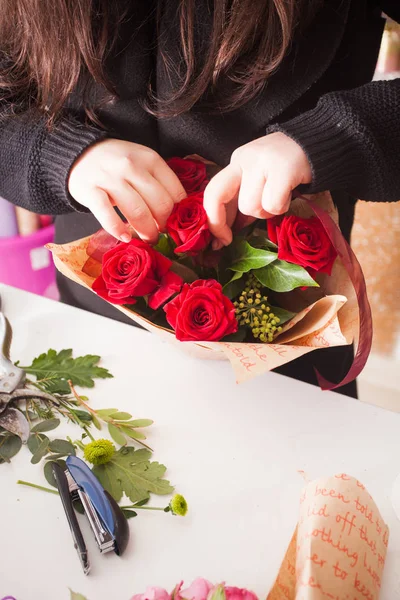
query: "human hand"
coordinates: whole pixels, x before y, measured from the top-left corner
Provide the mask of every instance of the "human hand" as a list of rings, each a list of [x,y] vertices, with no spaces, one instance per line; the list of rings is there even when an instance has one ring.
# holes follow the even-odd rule
[[[210,229],[215,238],[212,248],[217,249],[232,242],[232,233],[231,228],[238,211],[250,217],[266,219],[287,212],[291,201],[292,192],[298,185],[310,183],[312,179],[312,171],[306,155],[300,146],[285,134],[279,132],[264,136],[238,148],[233,152],[230,164],[211,179],[204,193],[204,206],[208,216]]]
[[[160,231],[164,230],[167,219],[172,211],[174,204],[186,196],[185,190],[175,174],[161,157],[153,150],[142,145],[115,139],[106,139],[88,148],[74,164],[70,174],[68,184],[69,192],[76,201],[90,210],[105,230],[121,241],[128,242],[131,238],[128,225],[132,227],[142,239],[152,243],[156,243]],[[127,220],[127,224],[123,222],[113,207],[117,207]]]

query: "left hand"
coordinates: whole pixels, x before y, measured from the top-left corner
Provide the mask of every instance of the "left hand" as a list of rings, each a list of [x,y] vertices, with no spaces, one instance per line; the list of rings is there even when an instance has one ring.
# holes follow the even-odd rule
[[[204,192],[204,206],[208,216],[210,229],[215,238],[212,248],[219,249],[224,245],[229,245],[232,240],[231,228],[238,211],[250,217],[266,219],[287,212],[291,201],[292,192],[298,185],[310,183],[312,179],[311,167],[304,151],[297,143],[283,133],[277,132],[260,138],[240,147],[233,152],[230,164],[213,177]]]

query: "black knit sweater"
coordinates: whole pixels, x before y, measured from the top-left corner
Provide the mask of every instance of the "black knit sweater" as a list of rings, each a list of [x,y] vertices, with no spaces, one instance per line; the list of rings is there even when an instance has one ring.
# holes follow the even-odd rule
[[[281,131],[296,140],[304,149],[312,165],[313,181],[301,191],[314,192],[330,189],[338,203],[342,229],[349,237],[355,204],[351,197],[377,201],[392,201],[400,199],[400,80],[370,83],[373,75],[384,25],[382,11],[400,22],[400,0],[325,0],[313,23],[294,40],[290,53],[259,96],[240,109],[228,114],[210,114],[200,103],[191,111],[173,119],[157,120],[144,111],[139,101],[145,94],[150,77],[160,96],[165,96],[174,84],[163,71],[159,45],[155,42],[154,0],[143,2],[130,2],[132,14],[121,26],[119,41],[109,61],[108,70],[118,92],[118,100],[105,106],[100,115],[106,131],[85,125],[79,92],[74,94],[65,110],[64,116],[53,131],[49,131],[43,122],[32,120],[29,115],[6,118],[10,108],[0,97],[0,195],[19,205],[40,213],[63,215],[57,219],[57,240],[66,241],[94,232],[99,227],[92,215],[79,212],[67,190],[68,175],[74,161],[89,145],[107,135],[147,145],[165,157],[197,153],[222,165],[227,164],[234,149],[268,132]],[[165,0],[159,38],[171,57],[178,57],[179,30],[176,15],[176,2]],[[64,300],[116,318],[117,312],[75,284],[60,280],[59,284]],[[200,24],[199,39],[206,39],[210,25],[209,0],[195,0]]]

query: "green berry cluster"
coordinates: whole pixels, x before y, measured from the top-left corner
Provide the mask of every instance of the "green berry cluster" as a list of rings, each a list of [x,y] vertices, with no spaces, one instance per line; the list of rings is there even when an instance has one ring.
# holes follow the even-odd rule
[[[239,325],[250,328],[254,337],[262,342],[272,342],[275,336],[282,331],[282,327],[279,326],[280,320],[271,310],[271,308],[268,304],[268,297],[261,294],[261,284],[251,273],[246,281],[246,286],[239,297],[234,303],[236,311],[236,315]]]

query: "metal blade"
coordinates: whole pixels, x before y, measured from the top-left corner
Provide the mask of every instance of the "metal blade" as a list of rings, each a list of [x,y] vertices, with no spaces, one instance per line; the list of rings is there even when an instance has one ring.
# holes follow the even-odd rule
[[[0,299],[0,392],[9,393],[22,386],[25,378],[25,372],[21,369],[15,366],[8,358],[10,341],[11,341],[12,331],[10,326],[4,315],[1,311],[1,297]]]
[[[26,443],[29,437],[30,431],[29,423],[23,414],[18,410],[12,407],[10,407],[0,414],[0,426],[6,430],[20,437],[22,442]]]

